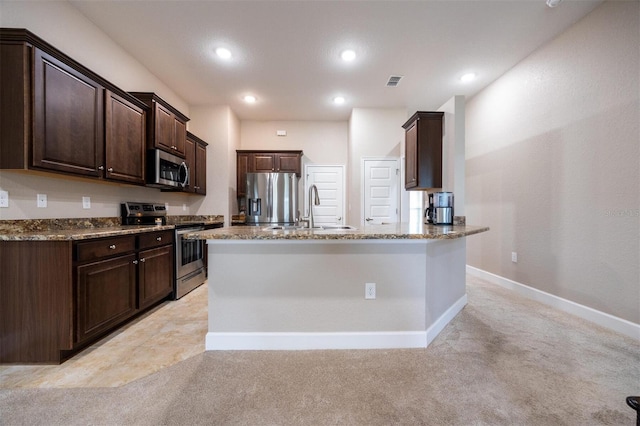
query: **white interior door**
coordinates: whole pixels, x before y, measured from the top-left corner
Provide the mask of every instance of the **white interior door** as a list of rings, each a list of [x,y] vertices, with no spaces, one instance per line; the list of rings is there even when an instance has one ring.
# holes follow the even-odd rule
[[[395,223],[399,221],[399,164],[397,159],[383,159],[379,160],[371,159],[363,159],[363,191],[364,225],[391,223]]]
[[[308,191],[311,185],[315,184],[318,190],[318,194],[320,199],[320,205],[313,205],[314,222],[319,225],[324,224],[344,224],[345,213],[344,208],[345,204],[344,195],[344,166],[331,166],[307,165],[305,168],[305,174],[306,178],[304,199],[305,199],[304,211],[306,216],[308,216]]]

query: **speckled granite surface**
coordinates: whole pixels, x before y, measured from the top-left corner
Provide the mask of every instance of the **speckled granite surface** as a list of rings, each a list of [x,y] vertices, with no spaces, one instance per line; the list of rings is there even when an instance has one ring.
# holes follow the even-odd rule
[[[181,215],[179,216],[167,216],[167,225],[173,225],[188,222],[203,222],[206,224],[211,224],[224,223],[224,216],[220,215]]]
[[[151,232],[161,230],[174,229],[175,224],[184,222],[201,221],[207,223],[223,223],[225,218],[221,215],[185,216],[167,216],[167,225],[140,225],[122,226],[120,217],[84,218],[56,219],[10,220],[0,220],[0,241],[54,241],[77,240],[135,234],[143,232]]]
[[[228,240],[370,240],[374,239],[387,240],[426,240],[435,239],[439,240],[460,238],[487,231],[490,227],[480,226],[441,226],[422,224],[403,224],[373,225],[353,230],[313,229],[314,230],[302,229],[270,230],[265,227],[255,226],[235,226],[186,234],[186,238],[195,239]]]

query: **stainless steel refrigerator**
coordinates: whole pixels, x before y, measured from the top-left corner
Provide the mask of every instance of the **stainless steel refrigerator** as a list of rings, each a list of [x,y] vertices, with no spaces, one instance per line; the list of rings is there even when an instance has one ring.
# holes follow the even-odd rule
[[[276,224],[283,225],[290,225],[295,223],[298,212],[298,191],[297,187],[298,179],[295,173],[247,173],[246,199],[246,223],[250,225]]]

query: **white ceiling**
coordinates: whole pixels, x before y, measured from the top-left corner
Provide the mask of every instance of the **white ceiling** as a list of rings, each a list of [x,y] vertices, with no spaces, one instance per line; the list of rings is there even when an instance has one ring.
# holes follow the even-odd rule
[[[473,96],[540,46],[552,39],[596,7],[602,0],[566,0],[556,8],[547,7],[544,0],[400,1],[188,1],[111,1],[70,1],[82,13],[142,63],[190,105],[229,105],[242,120],[347,120],[354,107],[406,108],[410,111],[436,109],[454,95]],[[231,61],[223,62],[212,53],[217,46],[227,46],[234,55]],[[344,63],[338,55],[345,47],[355,50],[358,56],[352,63]],[[478,74],[477,81],[463,85],[458,78],[468,70]],[[390,75],[404,75],[399,87],[391,88],[384,86]],[[257,96],[258,102],[247,106],[241,99],[247,92]],[[343,95],[347,101],[341,106],[332,105],[335,95]]]

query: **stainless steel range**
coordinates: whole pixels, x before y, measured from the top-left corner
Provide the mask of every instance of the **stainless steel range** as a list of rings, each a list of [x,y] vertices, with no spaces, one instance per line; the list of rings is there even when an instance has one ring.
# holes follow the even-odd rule
[[[174,299],[180,298],[206,281],[205,254],[205,242],[201,240],[187,240],[183,238],[184,234],[206,229],[204,222],[183,222],[175,225],[175,240],[174,251],[175,255],[174,282]],[[167,224],[166,208],[164,204],[126,202],[121,204],[122,225],[163,225]]]

